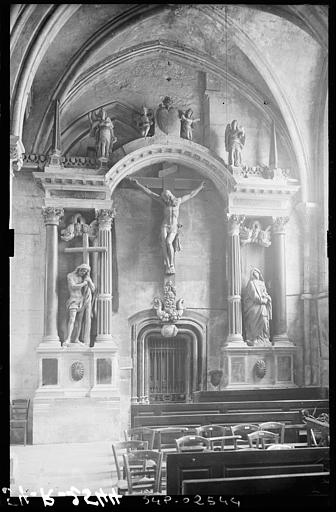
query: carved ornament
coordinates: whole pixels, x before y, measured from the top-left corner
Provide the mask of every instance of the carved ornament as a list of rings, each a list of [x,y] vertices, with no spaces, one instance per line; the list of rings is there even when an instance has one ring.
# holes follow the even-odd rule
[[[288,221],[289,221],[289,217],[274,217],[273,220],[273,233],[276,234],[284,234],[285,232],[285,226]]]
[[[156,311],[157,316],[161,322],[168,322],[173,323],[177,321],[182,317],[184,308],[184,301],[182,298],[176,301],[176,289],[170,280],[165,284],[164,291],[164,299],[157,297],[154,298],[154,308]]]
[[[102,229],[110,229],[111,227],[112,220],[114,219],[116,212],[117,211],[113,208],[111,209],[104,209],[96,210],[96,219],[98,223],[99,228]]]
[[[170,97],[166,96],[163,100],[156,112],[156,116],[157,124],[161,130],[163,132],[167,135],[171,135],[180,136],[180,119],[178,109],[173,107],[173,103]]]
[[[74,361],[76,362],[73,362],[70,369],[71,379],[75,381],[78,381],[82,379],[84,375],[84,367],[83,363],[79,361]]]
[[[261,379],[266,375],[266,370],[267,370],[266,366],[266,362],[264,360],[260,359],[255,363],[255,372],[257,377]]]
[[[12,135],[10,137],[10,168],[11,172],[14,171],[20,171],[22,167],[23,163],[23,156],[25,149],[22,142],[18,136]]]
[[[97,234],[97,228],[96,221],[91,222],[90,225],[86,224],[85,218],[79,213],[77,213],[71,217],[70,222],[65,228],[61,230],[61,239],[67,242],[71,240],[76,237],[80,237],[83,236],[83,233],[88,233],[90,239],[96,238]]]
[[[42,210],[42,216],[43,214],[45,224],[51,224],[58,225],[60,220],[60,218],[64,216],[64,210],[63,208],[55,207],[43,207]]]
[[[241,225],[239,234],[240,236],[240,242],[242,246],[246,245],[250,243],[260,245],[264,247],[269,247],[271,244],[271,226],[269,226],[264,230],[261,229],[261,225],[258,220],[254,220],[247,226]]]
[[[228,224],[228,232],[229,236],[239,236],[240,232],[241,225],[242,225],[245,219],[245,216],[241,215],[231,214],[227,214]]]

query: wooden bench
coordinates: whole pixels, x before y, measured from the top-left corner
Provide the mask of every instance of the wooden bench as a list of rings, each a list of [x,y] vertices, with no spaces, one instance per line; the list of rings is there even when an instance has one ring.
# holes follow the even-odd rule
[[[217,451],[210,452],[186,453],[176,453],[167,455],[167,495],[173,495],[182,494],[182,481],[193,479],[202,479],[227,478],[227,471],[237,468],[243,468],[285,466],[323,465],[323,471],[329,471],[329,464],[330,452],[328,447],[315,447],[313,448],[301,448],[285,450],[258,450],[246,451],[242,450],[221,452]]]
[[[301,423],[301,415],[300,411],[261,411],[257,412],[244,412],[210,414],[204,413],[177,415],[163,415],[154,417],[150,416],[134,416],[134,427],[143,426],[148,426],[152,428],[168,426],[199,426],[207,424],[215,424],[232,425],[244,423],[259,423],[269,421],[276,421],[296,424]]]
[[[291,399],[295,400],[316,399],[329,399],[329,392],[328,388],[312,387],[303,387],[301,388],[289,388],[267,389],[228,390],[214,391],[198,391],[193,393],[193,402],[212,402],[217,401],[221,402],[230,401],[245,401],[250,400],[254,401],[277,400],[286,400]]]
[[[321,494],[327,495],[329,492],[329,472],[314,472],[306,473],[285,474],[254,476],[248,476],[232,478],[200,479],[192,479],[183,481],[182,486],[182,494],[193,495],[229,495],[227,496],[266,494],[281,494],[285,493],[294,496]]]
[[[180,403],[146,404],[138,404],[132,405],[132,416],[149,416],[197,414],[204,412],[208,414],[224,413],[236,411],[258,411],[262,410],[277,411],[295,411],[305,409],[316,409],[316,415],[329,410],[329,399],[312,399],[310,400],[281,400],[257,401],[253,400],[232,402],[233,401],[219,402]]]

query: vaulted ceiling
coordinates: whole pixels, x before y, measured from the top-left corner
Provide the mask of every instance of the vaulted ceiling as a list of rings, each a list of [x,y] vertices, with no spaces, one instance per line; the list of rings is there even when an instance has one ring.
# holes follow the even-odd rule
[[[145,104],[151,105],[153,97],[147,81],[161,80],[166,84],[167,94],[174,95],[179,87],[185,87],[182,78],[191,68],[212,77],[224,88],[229,86],[238,90],[270,120],[274,119],[296,160],[298,176],[302,179],[310,176],[315,163],[315,155],[311,145],[322,121],[320,114],[327,97],[327,29],[328,7],[323,5],[257,5],[145,4],[14,4],[11,9],[11,133],[21,137],[27,152],[46,153],[49,147],[53,116],[53,99],[60,99],[62,139],[65,151],[69,151],[88,135],[87,112],[105,105],[117,120],[119,145],[126,143],[136,136],[131,114]]]

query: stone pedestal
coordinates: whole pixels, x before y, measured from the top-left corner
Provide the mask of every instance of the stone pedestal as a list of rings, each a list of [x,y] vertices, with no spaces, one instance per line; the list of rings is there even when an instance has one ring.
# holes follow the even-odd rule
[[[273,346],[267,347],[250,347],[246,345],[244,347],[238,346],[223,347],[221,355],[221,367],[223,374],[221,389],[237,389],[295,387],[294,380],[294,373],[296,346],[286,347]]]
[[[118,357],[116,350],[108,347],[84,347],[77,344],[72,344],[67,348],[62,349],[42,344],[37,349],[39,361],[39,386],[36,391],[33,403],[33,444],[69,442],[87,442],[119,439],[119,426],[120,406]]]

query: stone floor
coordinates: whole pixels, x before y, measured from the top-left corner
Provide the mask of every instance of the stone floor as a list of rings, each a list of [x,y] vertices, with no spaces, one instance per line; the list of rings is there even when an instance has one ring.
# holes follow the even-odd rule
[[[88,488],[93,493],[102,489],[107,495],[115,486],[117,479],[111,446],[110,442],[96,442],[94,443],[25,445],[11,445],[10,454],[14,461],[13,480],[11,484],[11,496],[18,496],[20,492],[19,485],[28,496],[33,492],[37,492],[37,496],[40,496],[40,490],[42,487],[46,493],[53,489],[51,496],[57,496],[59,492],[69,491],[72,485],[81,491]]]

